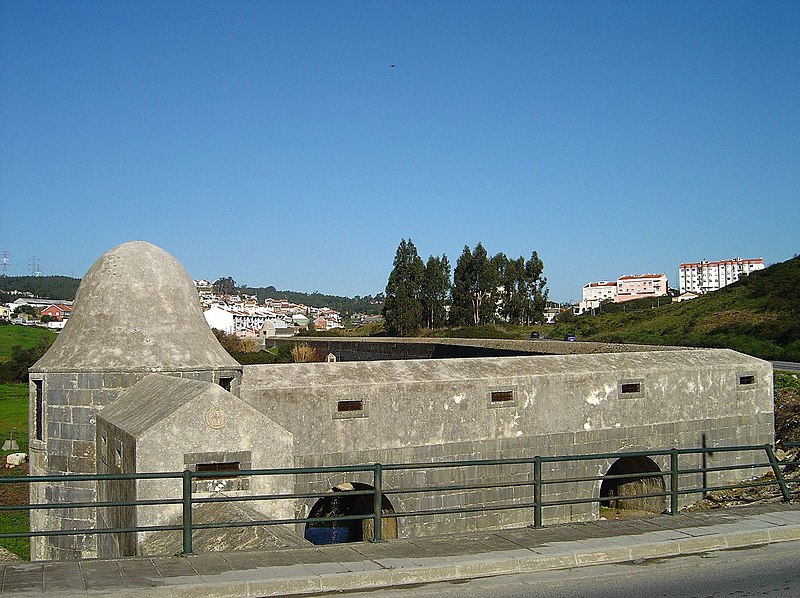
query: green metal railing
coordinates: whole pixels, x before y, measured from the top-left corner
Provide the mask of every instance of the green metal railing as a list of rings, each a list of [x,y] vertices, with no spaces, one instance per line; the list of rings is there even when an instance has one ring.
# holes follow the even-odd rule
[[[349,466],[221,471],[75,475],[57,475],[0,478],[0,483],[49,484],[67,482],[114,482],[136,480],[181,480],[181,497],[124,501],[103,501],[0,505],[0,512],[24,510],[130,508],[159,505],[181,505],[182,520],[180,525],[157,525],[58,530],[43,530],[0,534],[0,538],[176,531],[182,531],[183,554],[192,553],[192,531],[203,529],[294,524],[315,524],[371,519],[374,525],[372,541],[379,542],[383,539],[383,521],[389,519],[465,514],[523,509],[532,510],[532,526],[541,528],[544,508],[607,502],[609,497],[600,496],[596,489],[605,481],[629,482],[645,479],[661,479],[661,491],[613,497],[614,501],[659,498],[669,503],[668,513],[677,514],[681,496],[716,491],[776,485],[785,501],[792,499],[790,489],[771,445],[737,446],[551,456],[538,456],[527,458],[395,464],[370,464]],[[197,480],[245,477],[302,476],[348,474],[370,479],[372,489],[351,490],[335,494],[340,497],[371,496],[371,512],[330,517],[301,517],[248,521],[197,523],[192,522],[192,505],[217,502],[276,501],[331,498],[331,491],[241,495],[199,496],[192,483]],[[524,496],[490,504],[474,504],[386,513],[382,512],[383,497],[420,494],[445,497],[460,492],[500,490],[505,488],[524,489]],[[456,483],[454,474],[450,483],[434,485],[425,484],[405,487],[385,483],[385,477],[396,472],[408,474],[419,470],[424,478],[428,471],[480,467],[484,470],[515,466],[514,475],[528,479],[473,483]],[[617,474],[575,475],[579,465],[594,462],[594,469],[608,471],[607,462],[627,458],[636,458],[660,459],[667,466],[658,471],[640,471]],[[708,485],[708,474],[768,470],[775,479],[752,479],[725,484]],[[707,457],[715,453],[763,454],[767,461],[735,464],[707,466]],[[578,485],[571,498],[547,498],[547,488],[557,484]],[[700,461],[699,465],[681,468],[687,457]]]

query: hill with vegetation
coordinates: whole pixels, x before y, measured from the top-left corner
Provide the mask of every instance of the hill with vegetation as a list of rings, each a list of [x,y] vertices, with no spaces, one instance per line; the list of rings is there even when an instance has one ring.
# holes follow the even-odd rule
[[[624,311],[619,311],[619,304],[613,313],[602,313],[598,315],[565,316],[556,325],[540,328],[548,336],[559,338],[569,332],[576,334],[579,340],[670,345],[680,346],[729,348],[761,358],[771,360],[800,361],[800,256],[751,274],[724,288],[692,300],[656,306],[653,299],[644,300]]]
[[[383,305],[383,294],[349,297],[324,294],[317,291],[310,293],[296,291],[278,290],[273,286],[263,287],[254,287],[240,286],[231,290],[235,292],[239,292],[258,297],[260,302],[267,298],[276,299],[284,299],[290,302],[319,308],[328,307],[344,314],[362,313],[379,314]],[[10,302],[21,296],[29,294],[38,298],[50,299],[73,300],[81,280],[65,276],[16,276],[14,277],[0,277],[0,302]]]
[[[262,287],[252,287],[242,286],[236,288],[240,292],[257,297],[260,303],[267,298],[288,301],[292,303],[305,305],[310,307],[321,308],[327,307],[337,311],[347,316],[357,313],[376,314],[380,313],[383,305],[383,294],[362,296],[348,297],[324,294],[317,291],[310,293],[277,290],[274,286]]]
[[[12,301],[21,295],[19,293],[30,293],[35,297],[47,299],[73,300],[81,279],[64,276],[24,276],[10,277],[0,276],[0,301]]]
[[[36,362],[46,351],[54,341],[57,334],[51,330],[39,327],[14,325],[0,320],[0,384],[11,382],[28,382],[28,368]]]

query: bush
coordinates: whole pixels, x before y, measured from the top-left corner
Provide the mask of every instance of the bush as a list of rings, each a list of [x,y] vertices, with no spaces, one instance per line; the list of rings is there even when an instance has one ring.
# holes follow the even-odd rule
[[[21,382],[28,382],[28,369],[40,359],[52,344],[53,340],[46,337],[40,337],[34,346],[26,349],[19,345],[15,345],[11,347],[9,360],[4,362],[0,362],[0,383]]]

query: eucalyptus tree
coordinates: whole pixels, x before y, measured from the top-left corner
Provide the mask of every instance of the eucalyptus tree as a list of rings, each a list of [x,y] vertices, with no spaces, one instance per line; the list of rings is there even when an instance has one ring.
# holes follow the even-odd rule
[[[454,325],[478,325],[492,321],[496,311],[496,304],[493,300],[497,293],[498,274],[496,269],[491,262],[484,247],[479,241],[473,252],[466,245],[458,260],[454,271],[452,315]]]
[[[421,286],[421,300],[424,325],[432,329],[445,325],[447,314],[446,307],[449,301],[451,289],[451,268],[447,257],[444,253],[441,258],[432,255],[427,260]]]

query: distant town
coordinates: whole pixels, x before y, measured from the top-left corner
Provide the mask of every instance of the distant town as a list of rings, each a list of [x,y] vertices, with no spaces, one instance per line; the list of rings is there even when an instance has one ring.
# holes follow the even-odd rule
[[[256,296],[240,292],[216,293],[214,283],[207,280],[194,280],[199,300],[206,320],[211,328],[245,339],[253,339],[259,346],[271,337],[291,337],[303,330],[328,331],[384,321],[383,316],[363,313],[349,314],[346,320],[340,312],[329,307],[315,307],[282,299],[267,298],[260,302]],[[552,323],[563,310],[571,310],[575,316],[592,312],[607,303],[621,303],[635,299],[664,297],[672,294],[674,302],[688,300],[724,287],[755,271],[765,269],[763,258],[745,259],[737,257],[731,259],[714,261],[703,260],[681,263],[678,270],[678,289],[670,289],[667,276],[663,273],[625,274],[614,280],[601,280],[586,283],[583,287],[581,301],[573,305],[548,302],[544,312],[545,323]],[[12,302],[0,304],[0,318],[17,324],[42,325],[55,330],[61,329],[69,318],[72,308],[72,300],[35,298],[30,292],[6,290],[7,294],[20,295]]]

